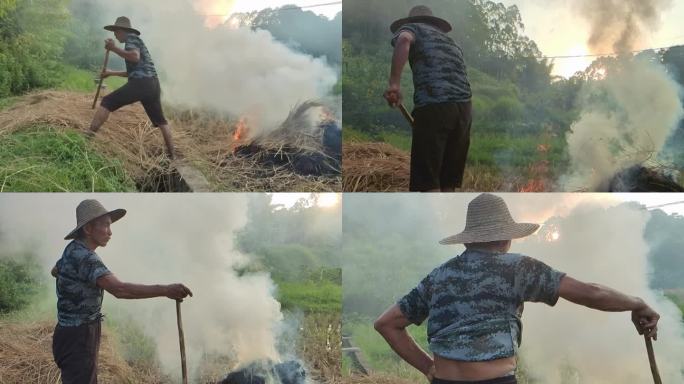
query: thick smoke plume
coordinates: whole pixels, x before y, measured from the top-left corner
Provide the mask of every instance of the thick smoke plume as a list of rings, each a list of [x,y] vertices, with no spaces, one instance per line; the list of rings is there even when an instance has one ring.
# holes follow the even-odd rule
[[[268,31],[245,28],[233,29],[223,23],[224,17],[218,16],[230,10],[232,2],[221,0],[214,1],[150,0],[143,2],[132,0],[111,1],[97,0],[111,21],[122,14],[130,17],[134,27],[140,30],[160,74],[164,101],[187,108],[216,110],[236,116],[248,116],[250,128],[257,129],[250,134],[258,134],[275,129],[287,116],[294,105],[305,100],[326,98],[337,80],[336,72],[323,60],[293,51],[285,45],[274,40]]]
[[[654,343],[663,382],[670,383],[682,382],[684,366],[684,330],[679,309],[660,293],[649,289],[648,247],[643,236],[649,213],[637,206],[620,206],[608,209],[590,204],[583,204],[567,215],[549,220],[538,235],[514,245],[514,251],[531,255],[580,280],[607,285],[627,293],[641,297],[661,314],[658,340]],[[540,382],[553,384],[570,383],[646,383],[652,380],[643,338],[636,333],[628,313],[602,313],[577,306],[561,299],[555,308],[539,305],[528,305],[523,316],[524,328],[521,360],[529,375]],[[558,241],[548,241],[550,231],[558,234]]]
[[[190,371],[196,373],[204,356],[227,356],[234,365],[248,363],[255,359],[279,359],[276,343],[282,324],[280,306],[273,296],[275,287],[267,274],[240,274],[234,270],[245,265],[249,259],[234,249],[234,231],[246,223],[247,196],[233,194],[228,197],[213,195],[202,196],[140,195],[95,195],[108,209],[125,208],[129,212],[122,220],[112,225],[113,236],[108,246],[96,250],[109,269],[124,281],[153,284],[184,283],[193,290],[195,296],[184,301],[182,307]],[[75,226],[75,207],[83,198],[93,198],[93,195],[50,195],[14,195],[0,198],[0,246],[7,251],[24,249],[28,246],[41,257],[46,274],[59,258],[67,242],[61,239]],[[156,343],[162,365],[166,372],[178,377],[180,362],[174,301],[165,298],[135,301],[117,300],[106,294],[103,313],[115,316],[119,311],[128,314]],[[226,373],[234,366],[221,366],[221,372]]]
[[[585,85],[582,101],[582,113],[579,120],[572,127],[566,138],[572,167],[571,174],[562,181],[566,190],[587,189],[591,191],[606,191],[611,178],[618,172],[631,166],[655,159],[660,152],[684,115],[680,95],[681,89],[666,71],[665,66],[643,59],[624,62],[621,69],[609,72],[605,79]]]
[[[623,53],[635,50],[642,40],[644,32],[657,28],[662,12],[672,5],[672,0],[582,0],[577,3],[578,12],[590,23],[591,32],[588,44],[593,53],[605,53],[614,52]]]

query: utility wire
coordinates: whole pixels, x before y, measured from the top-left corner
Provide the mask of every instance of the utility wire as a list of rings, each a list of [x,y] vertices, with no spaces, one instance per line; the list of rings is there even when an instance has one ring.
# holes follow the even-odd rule
[[[648,51],[657,50],[663,50],[672,48],[682,46],[682,44],[671,45],[671,46],[656,48],[650,48],[632,51],[619,53],[616,52],[612,53],[600,54],[578,55],[553,56],[543,56],[539,58],[544,59],[560,59],[581,58],[603,57],[605,56],[617,56],[623,54],[633,54],[640,53]]]
[[[274,11],[279,11],[298,10],[326,6],[342,4],[342,1],[336,1],[332,2],[324,3],[302,6],[298,6],[284,7],[274,9]],[[228,16],[225,14],[200,14],[203,16]]]
[[[681,201],[677,202],[673,202],[655,206],[645,208],[648,210],[652,210],[661,208],[669,206],[678,205],[684,204],[684,201]]]

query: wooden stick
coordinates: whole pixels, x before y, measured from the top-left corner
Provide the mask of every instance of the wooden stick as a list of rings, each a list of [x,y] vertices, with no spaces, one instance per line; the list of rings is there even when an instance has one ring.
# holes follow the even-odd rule
[[[188,384],[187,370],[185,349],[184,336],[181,313],[181,300],[176,300],[176,304],[177,322],[179,335],[180,347],[181,358],[182,370],[182,374],[183,384]]]
[[[654,351],[651,338],[647,335],[644,335],[650,366],[654,381],[655,384],[662,384],[662,382],[657,365]]]
[[[92,105],[92,109],[95,109],[103,83],[104,79],[100,73],[100,77],[95,97]],[[110,51],[106,50],[104,62],[102,72],[106,71],[108,64],[108,60]]]
[[[411,125],[413,127],[415,127],[415,123],[414,119],[403,104],[404,103],[400,103],[399,106],[398,106],[402,114]]]

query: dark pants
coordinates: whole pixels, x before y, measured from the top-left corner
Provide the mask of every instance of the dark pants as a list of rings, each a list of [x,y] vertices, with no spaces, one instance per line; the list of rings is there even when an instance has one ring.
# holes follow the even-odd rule
[[[155,127],[168,124],[164,116],[161,104],[161,91],[159,82],[157,78],[140,78],[142,79],[130,78],[126,84],[104,97],[101,102],[101,106],[111,112],[113,112],[122,107],[137,102],[141,102],[148,116]]]
[[[410,192],[423,192],[438,189],[453,189],[462,187],[465,168],[470,142],[470,130],[472,122],[472,102],[447,103],[428,105],[414,110],[415,125],[412,142],[411,161]]]
[[[514,375],[489,380],[477,381],[454,381],[438,379],[436,378],[432,380],[432,384],[517,384],[517,380]]]
[[[100,343],[101,329],[101,321],[94,322],[75,327],[64,327],[57,325],[54,332],[53,339],[53,353],[54,359],[61,372],[62,384],[97,384],[97,362]]]

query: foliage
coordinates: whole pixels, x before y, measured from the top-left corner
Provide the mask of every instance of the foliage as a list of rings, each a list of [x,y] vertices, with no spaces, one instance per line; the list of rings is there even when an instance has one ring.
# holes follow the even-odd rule
[[[684,231],[684,217],[676,215],[669,215],[660,210],[654,210],[646,227],[644,233],[644,237],[650,246],[649,257],[652,274],[650,279],[652,287],[656,289],[684,289],[684,260],[681,255],[684,248],[684,239],[681,235]]]
[[[44,284],[41,267],[33,255],[25,254],[18,257],[8,257],[5,255],[0,256],[0,314],[5,314],[26,308],[36,296],[40,294],[44,288]]]
[[[0,4],[0,98],[20,94],[35,88],[52,86],[59,82],[60,76],[63,70],[62,57],[63,47],[66,36],[66,25],[68,21],[68,15],[66,7],[66,0],[3,0]]]
[[[317,282],[308,281],[306,282],[282,282],[278,284],[278,289],[277,298],[285,310],[300,310],[309,313],[321,313],[340,314],[342,307],[342,285],[322,280]]]
[[[110,192],[135,190],[135,185],[127,176],[121,164],[89,150],[85,137],[78,132],[64,132],[49,126],[39,125],[31,128],[10,134],[0,136],[0,190],[19,192],[42,191],[95,191]]]

